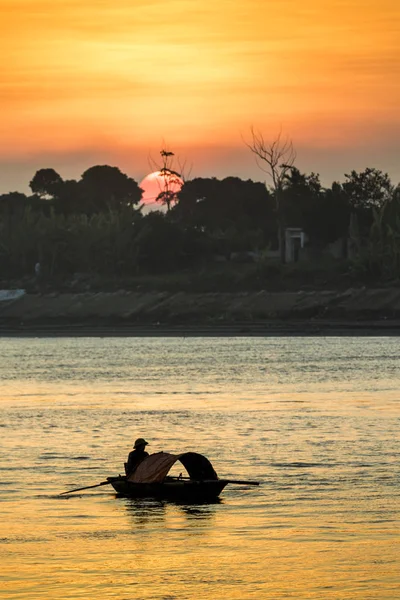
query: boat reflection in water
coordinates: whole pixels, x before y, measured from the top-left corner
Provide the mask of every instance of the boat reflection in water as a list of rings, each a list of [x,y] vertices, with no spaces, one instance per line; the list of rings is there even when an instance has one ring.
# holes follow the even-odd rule
[[[187,504],[177,501],[163,499],[141,498],[131,498],[121,497],[121,501],[126,512],[131,520],[135,530],[138,528],[143,529],[147,527],[154,528],[160,527],[163,531],[174,523],[174,528],[187,529],[196,529],[208,527],[213,521],[216,515],[217,507],[223,502],[218,498],[210,502],[205,502],[201,504]]]

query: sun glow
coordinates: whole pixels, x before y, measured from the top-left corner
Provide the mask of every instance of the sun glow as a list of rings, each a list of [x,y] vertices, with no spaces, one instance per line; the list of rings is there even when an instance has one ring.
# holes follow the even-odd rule
[[[142,202],[147,206],[145,207],[161,210],[164,205],[160,196],[163,192],[177,193],[181,188],[183,184],[183,180],[174,175],[173,177],[166,175],[160,171],[155,171],[146,176],[139,184],[143,191]]]
[[[134,154],[141,157],[135,172],[145,170],[147,149],[159,147],[160,138],[169,139],[175,148],[192,157],[197,168],[205,166],[212,175],[221,164],[226,174],[230,174],[220,155],[242,151],[248,162],[240,165],[242,174],[254,164],[243,148],[242,137],[252,124],[274,137],[280,126],[292,137],[297,148],[313,154],[309,166],[317,168],[322,149],[332,153],[356,148],[391,157],[400,133],[398,58],[400,51],[400,12],[397,0],[333,0],[328,4],[317,0],[268,0],[252,0],[229,2],[170,0],[167,12],[161,0],[79,1],[75,0],[0,0],[2,50],[0,54],[2,113],[0,159],[6,179],[10,160],[32,162],[56,155],[90,166],[94,154],[118,153],[120,165]]]

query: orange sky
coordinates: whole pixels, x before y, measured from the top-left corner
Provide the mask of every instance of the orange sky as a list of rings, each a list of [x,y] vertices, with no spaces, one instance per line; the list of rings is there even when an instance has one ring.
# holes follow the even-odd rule
[[[24,187],[38,167],[54,166],[63,177],[79,177],[84,169],[94,164],[116,164],[138,180],[148,172],[148,153],[155,155],[164,140],[194,163],[193,176],[209,174],[264,178],[242,141],[252,124],[272,138],[281,127],[294,140],[300,168],[317,171],[330,180],[350,169],[374,166],[388,170],[397,182],[400,178],[400,5],[398,0],[163,0],[0,0],[1,77],[0,172],[0,191]]]

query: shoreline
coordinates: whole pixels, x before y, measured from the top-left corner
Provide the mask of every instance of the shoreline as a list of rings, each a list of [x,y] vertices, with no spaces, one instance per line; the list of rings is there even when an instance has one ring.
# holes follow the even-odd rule
[[[33,323],[10,326],[0,325],[0,338],[14,337],[18,338],[37,337],[45,338],[64,337],[175,337],[289,337],[297,336],[302,337],[395,337],[400,336],[400,320],[392,320],[364,322],[350,321],[312,321],[303,320],[293,322],[289,321],[283,322],[272,321],[253,323],[189,324],[157,324],[89,323],[46,323],[37,324]]]

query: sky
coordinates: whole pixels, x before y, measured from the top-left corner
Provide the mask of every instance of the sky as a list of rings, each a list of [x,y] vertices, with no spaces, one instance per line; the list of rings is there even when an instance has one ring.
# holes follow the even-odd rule
[[[395,184],[400,181],[400,2],[396,0],[163,0],[0,0],[0,86],[1,108],[0,133],[0,192],[29,190],[27,186],[37,169],[54,167],[63,178],[78,178],[89,167],[100,163],[116,166],[138,181],[151,171],[160,149],[166,145],[191,166],[190,176],[236,176],[263,181],[268,177],[258,168],[244,141],[249,139],[251,126],[273,141],[280,131],[293,141],[297,154],[296,164],[301,170],[319,172],[324,183],[343,179],[346,172],[371,166],[389,172]]]

